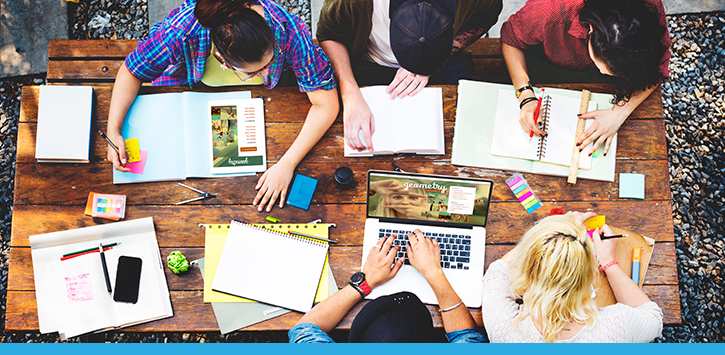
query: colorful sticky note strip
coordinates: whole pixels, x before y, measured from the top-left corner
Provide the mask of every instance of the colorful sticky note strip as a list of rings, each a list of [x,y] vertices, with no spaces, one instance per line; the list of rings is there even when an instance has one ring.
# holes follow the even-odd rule
[[[521,174],[516,174],[505,181],[521,204],[529,214],[542,206],[541,202]]]

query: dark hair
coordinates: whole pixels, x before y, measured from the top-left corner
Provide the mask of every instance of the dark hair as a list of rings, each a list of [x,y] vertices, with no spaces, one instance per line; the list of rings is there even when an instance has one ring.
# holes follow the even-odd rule
[[[586,0],[579,15],[579,20],[584,27],[592,26],[592,30],[589,36],[589,40],[595,57],[603,62],[615,76],[613,80],[615,84],[614,102],[626,103],[636,91],[644,90],[657,84],[662,78],[659,67],[663,53],[667,50],[661,40],[666,30],[660,23],[657,9],[650,8],[641,0]]]
[[[274,34],[264,18],[249,7],[254,2],[250,0],[197,0],[194,12],[198,22],[204,27],[210,29],[211,39],[223,58],[233,65],[239,65],[245,63],[254,63],[262,61],[267,53],[273,50],[275,41]]]

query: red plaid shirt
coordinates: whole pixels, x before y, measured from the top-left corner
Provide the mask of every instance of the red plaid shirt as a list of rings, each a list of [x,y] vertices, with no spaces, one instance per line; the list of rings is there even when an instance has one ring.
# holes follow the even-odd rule
[[[583,6],[584,0],[529,0],[518,12],[510,16],[501,29],[501,39],[503,43],[521,49],[541,44],[548,58],[555,64],[563,67],[575,69],[590,69],[596,67],[589,55],[587,43],[588,28],[582,27],[579,21],[579,14]],[[667,48],[660,62],[660,71],[663,77],[669,77],[670,41],[664,9],[661,0],[644,0],[650,6],[656,8],[660,19],[660,23],[666,30],[661,42]]]

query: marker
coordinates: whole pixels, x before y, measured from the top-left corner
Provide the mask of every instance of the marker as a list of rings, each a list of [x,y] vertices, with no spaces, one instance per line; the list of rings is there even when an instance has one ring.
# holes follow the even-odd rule
[[[121,156],[119,150],[115,144],[100,130],[98,130],[98,133],[107,141],[120,157]]]
[[[103,269],[106,286],[109,294],[110,296],[112,293],[108,271],[105,256],[103,250],[103,246],[100,242],[99,245],[99,249],[101,261]]]
[[[634,247],[633,249],[632,258],[631,277],[635,284],[639,286],[640,272],[641,251],[641,247]]]
[[[280,220],[270,216],[268,216],[267,215],[266,220],[273,223],[278,223]]]
[[[538,116],[539,114],[542,101],[542,97],[541,96],[538,100],[537,106],[535,110],[534,116],[533,117],[535,127],[536,125],[538,120]],[[530,132],[530,142],[534,134],[534,132],[532,129]]]
[[[319,237],[303,234],[291,231],[288,231],[289,234],[297,236],[305,237],[327,242],[337,244],[337,242],[333,240]]]

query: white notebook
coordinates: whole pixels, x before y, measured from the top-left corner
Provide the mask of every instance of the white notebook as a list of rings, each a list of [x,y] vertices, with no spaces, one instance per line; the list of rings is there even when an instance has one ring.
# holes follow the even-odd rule
[[[543,94],[540,117],[543,123],[543,130],[549,134],[543,138],[535,135],[530,141],[529,132],[524,132],[518,120],[520,114],[518,99],[505,90],[501,90],[499,94],[492,139],[490,153],[494,155],[540,161],[546,163],[567,166],[571,165],[572,152],[575,142],[575,137],[580,100],[560,95]],[[591,144],[581,152],[579,168],[587,170],[591,168],[591,158],[587,153],[591,148]],[[590,101],[588,112],[597,109],[597,102]],[[595,120],[586,120],[587,129]]]
[[[313,306],[329,246],[324,242],[260,228],[232,220],[212,284],[213,290],[301,312],[308,312]]]
[[[38,123],[37,128],[35,157],[38,162],[57,163],[89,163],[89,158],[93,95],[93,87],[85,86],[41,86],[39,91]]]
[[[414,96],[391,100],[389,94],[385,93],[386,86],[372,86],[361,88],[361,92],[374,117],[375,123],[375,131],[372,137],[373,152],[366,150],[359,152],[352,149],[344,142],[344,157],[403,154],[440,155],[445,154],[444,137],[442,91],[441,87],[427,87]],[[358,133],[360,141],[365,145],[361,129]]]

